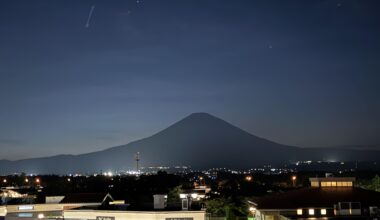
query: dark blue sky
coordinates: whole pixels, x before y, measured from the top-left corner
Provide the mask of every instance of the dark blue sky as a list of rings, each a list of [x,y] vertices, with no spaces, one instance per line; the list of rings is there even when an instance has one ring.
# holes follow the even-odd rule
[[[380,145],[380,134],[380,1],[357,0],[269,1],[174,0],[170,1],[145,0],[133,1],[23,0],[0,0],[0,145],[2,158],[15,159],[66,153],[75,154],[103,149],[149,136],[193,112],[208,112],[226,120],[254,134],[280,143],[308,147],[360,144],[367,145]],[[87,29],[86,24],[91,6],[95,6]]]

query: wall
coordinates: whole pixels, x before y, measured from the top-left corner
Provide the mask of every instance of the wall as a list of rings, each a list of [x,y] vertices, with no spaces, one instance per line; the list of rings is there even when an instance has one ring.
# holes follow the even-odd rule
[[[158,211],[154,212],[136,211],[116,211],[94,210],[65,210],[64,213],[64,219],[69,220],[79,219],[84,220],[84,219],[89,220],[205,220],[206,215],[204,211]]]
[[[5,206],[0,206],[0,217],[4,217],[6,215],[7,211]]]

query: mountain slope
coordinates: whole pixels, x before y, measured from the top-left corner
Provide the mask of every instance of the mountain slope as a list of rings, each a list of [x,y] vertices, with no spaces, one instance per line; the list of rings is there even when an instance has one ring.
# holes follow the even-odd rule
[[[142,166],[146,167],[153,166],[166,166],[189,165],[195,168],[221,167],[240,168],[249,168],[260,165],[282,163],[299,160],[320,160],[333,158],[346,160],[364,158],[371,159],[380,157],[379,151],[358,151],[342,149],[307,149],[283,145],[261,138],[257,137],[207,113],[194,113],[154,135],[128,144],[96,152],[79,155],[60,155],[52,157],[30,159],[15,161],[0,161],[0,174],[4,174],[16,172],[37,173],[55,173],[96,172],[108,170],[122,170],[135,168],[134,153],[140,152]]]

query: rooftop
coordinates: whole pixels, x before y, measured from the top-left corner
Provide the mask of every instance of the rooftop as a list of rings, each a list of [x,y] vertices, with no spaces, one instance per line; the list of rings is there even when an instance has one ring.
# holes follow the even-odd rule
[[[74,193],[66,195],[60,203],[62,204],[69,203],[97,203],[101,204],[108,199],[111,201],[113,201],[113,199],[111,195],[107,193]]]
[[[324,188],[314,187],[308,187],[310,188],[305,188],[294,190],[288,192],[271,195],[262,197],[255,201],[257,209],[287,209],[310,208],[331,208],[339,202],[360,202],[362,206],[380,206],[380,192],[372,191],[354,187],[328,187]]]
[[[353,177],[316,177],[314,178],[309,178],[310,182],[318,181],[321,182],[333,181],[338,182],[354,182],[355,180],[355,178]]]

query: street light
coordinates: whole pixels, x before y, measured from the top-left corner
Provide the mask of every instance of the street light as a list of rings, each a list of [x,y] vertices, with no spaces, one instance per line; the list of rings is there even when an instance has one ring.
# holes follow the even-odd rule
[[[4,178],[3,183],[7,183],[7,180],[5,179]]]
[[[40,179],[38,178],[37,177],[35,181],[38,185],[40,183]]]
[[[252,180],[252,176],[249,175],[245,177],[245,180],[249,182],[250,181]]]
[[[30,181],[26,178],[25,177],[25,182],[28,183]]]
[[[256,208],[254,207],[249,207],[249,211],[253,216],[254,218],[256,215]]]
[[[296,182],[297,178],[294,174],[291,179],[292,179],[293,187],[297,186],[296,185]]]

